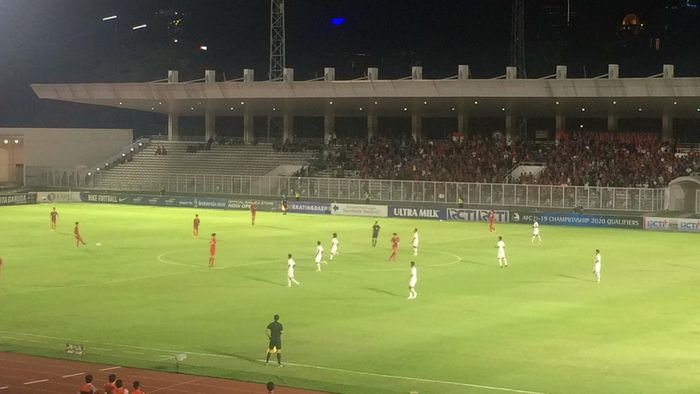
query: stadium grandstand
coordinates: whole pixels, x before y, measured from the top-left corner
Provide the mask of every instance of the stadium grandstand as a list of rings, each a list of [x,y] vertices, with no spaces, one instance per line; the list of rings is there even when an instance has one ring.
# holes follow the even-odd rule
[[[380,80],[378,68],[368,68],[364,79],[336,80],[334,68],[325,68],[323,78],[296,82],[293,69],[285,67],[282,81],[255,80],[253,69],[245,69],[241,78],[221,81],[214,70],[206,70],[203,80],[179,81],[177,71],[170,71],[166,80],[144,83],[84,83],[31,85],[38,98],[161,113],[168,116],[167,134],[145,138],[83,168],[26,170],[30,186],[97,188],[107,190],[276,196],[298,193],[305,197],[358,200],[395,200],[480,203],[571,208],[656,210],[668,204],[662,191],[674,179],[696,173],[700,167],[697,146],[674,139],[700,125],[700,77],[675,77],[673,65],[664,65],[661,73],[644,78],[621,78],[618,65],[610,64],[607,74],[590,78],[567,78],[567,66],[557,66],[554,74],[540,78],[519,78],[516,67],[506,67],[505,74],[488,79],[472,79],[469,65],[460,65],[455,76],[441,79],[424,79],[422,67],[413,67],[406,79]],[[280,125],[279,135],[261,137],[255,130],[255,119],[274,118]],[[204,129],[182,136],[179,126],[181,117],[203,117]],[[310,117],[323,120],[322,135],[310,136],[294,121]],[[227,124],[227,117],[242,122],[242,135],[230,135],[217,128],[217,124]],[[339,135],[336,125],[349,118],[362,125],[350,136]],[[388,118],[404,124],[407,130],[380,127]],[[424,130],[429,124],[440,124],[435,129]],[[600,188],[616,188],[611,194]]]

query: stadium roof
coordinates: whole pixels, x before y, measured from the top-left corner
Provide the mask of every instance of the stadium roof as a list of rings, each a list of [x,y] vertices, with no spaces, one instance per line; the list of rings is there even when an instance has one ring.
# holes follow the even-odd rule
[[[460,69],[460,76],[437,80],[422,79],[422,69],[415,66],[412,77],[398,80],[383,80],[372,78],[342,81],[332,80],[292,81],[293,77],[286,81],[253,81],[252,76],[234,81],[214,82],[213,71],[203,80],[179,82],[175,79],[143,83],[103,83],[35,84],[31,87],[39,98],[185,116],[203,116],[208,113],[217,116],[273,116],[287,113],[298,116],[321,116],[330,113],[336,116],[366,116],[369,112],[381,116],[406,116],[417,113],[424,117],[451,117],[458,113],[475,117],[501,117],[505,114],[535,118],[561,115],[572,117],[660,117],[665,114],[676,118],[700,118],[700,77],[673,77],[673,66],[664,66],[664,73],[646,78],[617,78],[617,67],[612,64],[608,75],[592,78],[566,78],[566,69],[558,67],[557,74],[542,79],[517,79],[514,68],[509,67],[505,76],[489,79],[472,79]],[[369,75],[378,73],[369,69]]]

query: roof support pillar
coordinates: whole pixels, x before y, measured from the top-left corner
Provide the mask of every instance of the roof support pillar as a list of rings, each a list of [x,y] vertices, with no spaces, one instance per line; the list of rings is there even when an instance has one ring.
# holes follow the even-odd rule
[[[674,119],[670,113],[664,113],[662,117],[662,141],[671,141],[674,135],[673,128]]]
[[[207,141],[211,138],[216,136],[216,117],[215,113],[211,110],[207,110],[205,114],[205,141]]]
[[[421,141],[423,132],[422,127],[422,118],[420,114],[416,112],[412,112],[411,117],[411,130],[414,141]]]
[[[466,135],[468,134],[469,124],[469,117],[464,113],[459,113],[457,117],[457,132],[463,133]]]
[[[516,120],[516,117],[513,115],[506,115],[505,118],[505,133],[506,141],[511,141],[512,139],[514,129]]]
[[[246,112],[243,117],[243,134],[244,144],[248,145],[254,143],[254,119],[252,115]]]
[[[335,136],[335,118],[334,113],[330,110],[326,110],[324,117],[324,142],[327,143],[332,140]]]
[[[561,114],[557,114],[555,117],[555,132],[564,131],[566,131],[566,126],[567,120],[566,116],[565,116]]]
[[[286,111],[283,116],[283,142],[290,141],[288,142],[293,142],[294,136],[293,130],[294,126],[294,118],[292,114]]]
[[[168,113],[168,141],[175,141],[179,140],[179,115],[175,113]]]
[[[374,113],[370,113],[367,117],[368,142],[369,141],[370,141],[376,137],[376,135],[378,127],[378,118],[376,114]]]
[[[608,115],[607,122],[607,130],[610,131],[617,131],[619,126],[619,117],[613,113],[609,113]]]

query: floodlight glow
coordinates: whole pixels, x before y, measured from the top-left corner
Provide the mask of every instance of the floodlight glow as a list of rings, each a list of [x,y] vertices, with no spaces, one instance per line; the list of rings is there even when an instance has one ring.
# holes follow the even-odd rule
[[[615,105],[618,103],[615,101],[613,101],[612,104]]]
[[[234,109],[234,107],[230,107],[230,110],[233,111]]]
[[[506,111],[506,108],[504,107],[503,106],[501,110],[504,112]]]
[[[91,176],[92,174],[92,172],[88,172],[88,174],[86,175]]]
[[[103,16],[102,21],[105,21],[117,19],[117,15],[111,15],[113,16],[104,17]]]
[[[143,145],[140,141],[138,144],[139,148],[140,147]]]
[[[477,105],[478,105],[478,101],[474,101],[474,104]]]
[[[14,142],[15,144],[19,144],[19,140],[17,139],[15,139]]]
[[[10,143],[9,142],[9,140],[5,139],[3,142],[6,144]]]
[[[674,101],[673,104],[676,105],[679,103],[676,101]]]
[[[200,45],[199,48],[200,50],[207,51],[208,49],[209,48],[205,45]]]
[[[642,112],[642,108],[638,108],[638,111],[641,112]]]
[[[452,106],[451,111],[453,111],[454,113],[455,109],[454,106],[453,108]]]
[[[243,105],[246,103],[243,101],[241,101],[240,104]]]
[[[586,108],[581,108],[581,111],[584,112],[586,111]]]
[[[142,29],[147,27],[147,24],[144,24],[140,25],[134,26],[133,25],[132,30],[137,30]]]
[[[134,148],[130,148],[130,151],[133,152],[134,150]]]
[[[124,153],[122,153],[122,157],[125,157],[127,155]]]
[[[557,102],[556,100],[555,105],[559,105],[560,104],[558,100]]]
[[[332,17],[330,21],[332,25],[338,26],[344,24],[346,21],[345,17],[339,16],[335,16],[337,17]]]

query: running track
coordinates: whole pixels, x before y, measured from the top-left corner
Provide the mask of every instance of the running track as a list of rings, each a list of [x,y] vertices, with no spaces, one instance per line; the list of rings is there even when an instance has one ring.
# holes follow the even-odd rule
[[[123,380],[127,389],[132,390],[131,382],[139,380],[144,391],[149,394],[157,393],[161,394],[228,393],[237,393],[266,394],[267,392],[263,384],[164,372],[100,364],[87,363],[30,356],[21,354],[0,352],[0,394],[20,393],[24,394],[63,393],[75,394],[84,380],[84,375],[92,374],[94,378],[93,384],[100,390],[106,382],[108,374],[114,373]],[[275,394],[313,394],[318,392],[278,386],[275,390]]]

